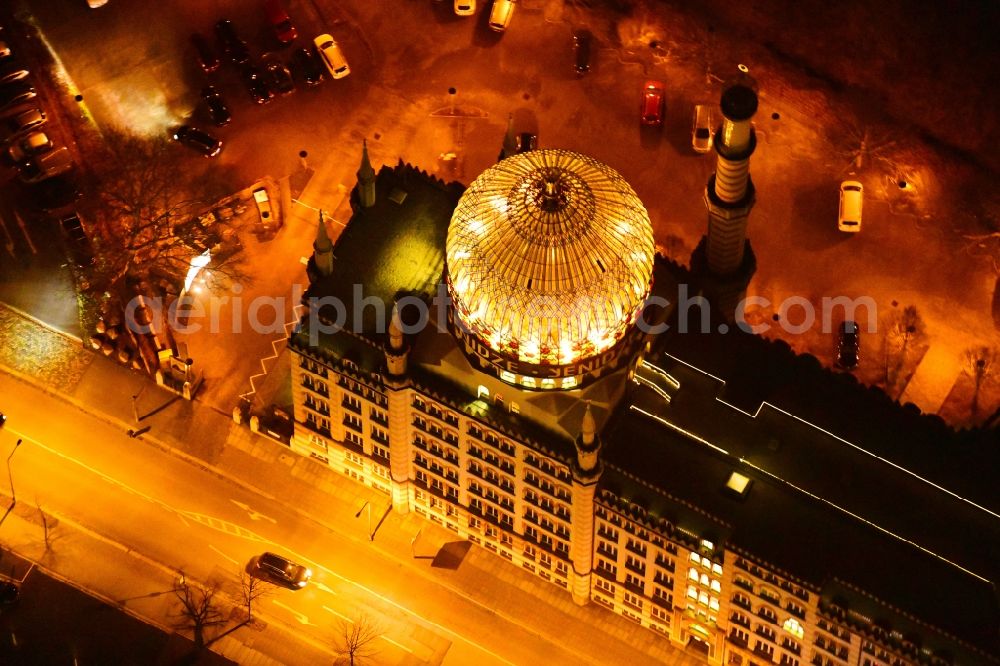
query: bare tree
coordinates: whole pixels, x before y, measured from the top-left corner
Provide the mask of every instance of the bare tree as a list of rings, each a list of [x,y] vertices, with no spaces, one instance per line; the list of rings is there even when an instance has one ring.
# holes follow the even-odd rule
[[[141,137],[119,129],[112,129],[103,134],[107,157],[100,175],[100,205],[92,211],[99,228],[99,255],[94,282],[107,292],[127,278],[141,282],[155,275],[183,280],[193,258],[232,239],[235,230],[230,223],[216,220],[202,220],[198,215],[227,192],[227,187],[212,176],[184,179],[185,170],[178,165],[176,150],[165,136]],[[212,275],[217,279],[246,279],[239,266],[240,253],[232,253],[226,258],[213,251]]]
[[[351,666],[355,666],[374,656],[377,652],[374,648],[374,642],[382,636],[383,630],[367,616],[362,614],[352,622],[344,621],[338,624],[334,647],[336,654],[340,657],[347,657]]]
[[[208,629],[226,624],[226,620],[217,605],[215,597],[219,590],[219,583],[213,582],[205,587],[191,585],[182,573],[174,585],[173,592],[180,603],[180,609],[177,614],[177,628],[192,631],[195,647],[200,650],[206,646],[205,634]]]
[[[270,589],[262,580],[249,574],[241,569],[240,576],[242,598],[247,611],[247,621],[251,623],[253,619],[252,612],[254,602],[269,593]]]
[[[971,375],[974,381],[974,391],[972,400],[971,411],[974,418],[977,414],[979,406],[978,401],[981,388],[984,382],[991,378],[998,362],[1000,362],[1000,355],[993,349],[987,346],[969,348],[965,353],[965,371]]]
[[[903,310],[901,314],[895,321],[893,325],[893,332],[901,342],[901,354],[905,356],[909,342],[913,339],[922,335],[924,330],[924,323],[921,316],[914,305],[908,305]]]

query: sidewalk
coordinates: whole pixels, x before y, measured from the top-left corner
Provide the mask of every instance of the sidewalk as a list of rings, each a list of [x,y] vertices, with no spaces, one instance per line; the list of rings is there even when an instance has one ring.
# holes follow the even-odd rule
[[[941,408],[962,371],[959,361],[955,356],[955,347],[947,344],[931,344],[927,352],[920,361],[899,400],[901,405],[912,401],[924,414],[936,414]]]
[[[294,454],[283,444],[251,433],[246,426],[236,426],[229,416],[196,401],[189,403],[160,389],[142,377],[78,347],[72,354],[62,335],[15,314],[15,326],[20,336],[28,333],[44,343],[36,348],[59,350],[56,359],[46,358],[44,352],[35,365],[12,364],[0,348],[0,366],[28,381],[125,430],[134,427],[132,397],[145,387],[135,405],[143,427],[152,426],[139,442],[158,447],[235,484],[268,497],[277,497],[308,521],[360,542],[367,542],[367,518],[356,514],[366,501],[372,504],[376,524],[388,505],[387,496],[351,480],[314,461]],[[424,582],[476,604],[497,622],[483,622],[483,635],[503,634],[504,621],[547,642],[557,637],[561,649],[576,656],[572,661],[545,658],[552,663],[601,664],[610,662],[696,664],[699,660],[670,645],[668,641],[622,617],[595,606],[578,608],[565,591],[542,581],[481,548],[472,547],[456,570],[431,568],[430,559],[414,559],[411,540],[420,530],[422,550],[460,539],[456,535],[414,515],[401,516],[390,512],[378,529],[372,548],[398,563],[400,579],[419,577]],[[466,664],[483,654],[440,624],[435,628],[452,638],[450,649],[419,655],[418,663]],[[241,663],[251,663],[235,654],[246,635],[239,632],[220,646]],[[0,338],[9,339],[11,315],[0,305]],[[49,366],[56,361],[76,372],[57,381]],[[402,604],[387,600],[404,612],[413,613],[406,605],[422,602],[418,599],[401,599]],[[250,638],[250,646],[270,632],[264,631]],[[161,617],[162,609],[150,608],[150,617]]]

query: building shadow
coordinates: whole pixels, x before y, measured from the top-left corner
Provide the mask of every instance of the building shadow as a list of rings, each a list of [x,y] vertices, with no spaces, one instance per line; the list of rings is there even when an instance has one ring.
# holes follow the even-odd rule
[[[445,544],[441,547],[431,563],[431,567],[457,570],[471,547],[471,542],[467,541],[454,541]]]

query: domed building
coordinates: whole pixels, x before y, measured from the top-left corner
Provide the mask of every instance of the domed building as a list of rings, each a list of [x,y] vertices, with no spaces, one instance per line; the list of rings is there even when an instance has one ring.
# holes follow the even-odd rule
[[[407,164],[372,169],[365,149],[351,200],[352,218],[341,233],[320,213],[302,319],[289,338],[294,429],[289,449],[383,493],[395,512],[416,513],[569,593],[577,604],[594,603],[670,642],[717,665],[816,664],[823,666],[980,663],[997,642],[995,586],[1000,534],[991,498],[946,491],[947,479],[925,480],[877,438],[856,445],[768,403],[747,403],[725,382],[693,365],[727,357],[750,358],[763,341],[751,336],[653,334],[680,319],[688,273],[655,254],[650,220],[639,198],[615,170],[581,154],[544,149],[506,157],[468,185],[445,183]],[[748,114],[724,106],[722,134],[716,139],[719,179],[732,197],[708,197],[711,246],[738,263],[752,200],[747,161],[754,141]],[[713,286],[724,295],[745,289],[746,276],[719,270]],[[739,369],[741,379],[773,361],[773,354]],[[676,303],[677,312],[646,306],[650,296]],[[766,381],[786,372],[767,365]],[[920,507],[913,516],[896,508]]]
[[[528,389],[571,389],[617,365],[622,355],[609,355],[618,344],[634,350],[633,328],[651,288],[654,251],[652,229],[647,212],[632,189],[615,170],[586,156],[561,150],[538,150],[512,156],[483,172],[462,195],[449,226],[446,247],[446,276],[452,305],[450,322],[462,337],[473,338],[497,355],[479,355],[483,367],[493,366],[504,381]],[[476,345],[466,344],[466,350],[476,355]]]

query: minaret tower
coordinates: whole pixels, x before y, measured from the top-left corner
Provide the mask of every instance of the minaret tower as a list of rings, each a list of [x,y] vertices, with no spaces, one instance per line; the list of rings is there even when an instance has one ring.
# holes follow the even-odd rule
[[[755,202],[755,189],[749,174],[749,163],[756,146],[756,139],[751,120],[758,108],[756,83],[741,67],[742,76],[728,84],[721,96],[722,126],[715,132],[714,145],[717,155],[716,171],[709,179],[705,193],[705,201],[708,212],[708,232],[692,259],[692,268],[701,277],[705,293],[714,310],[730,321],[734,320],[736,309],[756,268],[756,262],[747,237],[748,216]]]
[[[331,274],[333,270],[333,245],[327,233],[322,210],[320,210],[316,238],[313,245],[314,249],[314,262],[316,270],[320,276],[327,276]]]
[[[404,336],[398,305],[394,304],[388,330],[388,340],[384,348],[387,371],[383,379],[387,390],[390,468],[393,510],[404,515],[409,511],[409,498],[411,449],[409,380],[406,375],[409,346]]]
[[[365,138],[363,142],[363,149],[361,163],[357,172],[358,190],[359,202],[361,207],[366,208],[373,206],[375,202],[375,184],[376,174],[370,162],[367,149],[367,142]]]
[[[573,601],[579,605],[585,605],[590,601],[591,579],[593,562],[594,498],[597,484],[603,468],[599,455],[601,441],[596,432],[596,424],[588,401],[583,416],[580,435],[576,441],[576,460],[572,468],[572,489],[570,558],[573,566],[573,573],[571,581]]]

